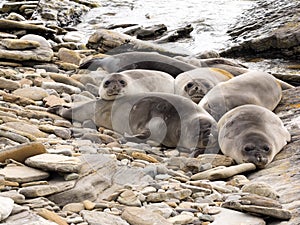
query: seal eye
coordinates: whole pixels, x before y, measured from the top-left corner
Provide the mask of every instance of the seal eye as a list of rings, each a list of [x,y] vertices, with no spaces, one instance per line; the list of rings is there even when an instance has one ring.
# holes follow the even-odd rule
[[[123,80],[119,80],[119,83],[124,86],[126,85],[126,82]]]
[[[244,148],[245,151],[248,152],[252,151],[256,148],[255,147],[254,145],[246,145]]]
[[[106,82],[105,80],[104,87],[106,87],[111,83],[108,79]]]
[[[189,82],[186,86],[187,88],[191,88],[194,84],[191,82]]]
[[[265,150],[267,152],[271,151],[270,150],[269,146],[265,145],[263,148],[263,150]]]

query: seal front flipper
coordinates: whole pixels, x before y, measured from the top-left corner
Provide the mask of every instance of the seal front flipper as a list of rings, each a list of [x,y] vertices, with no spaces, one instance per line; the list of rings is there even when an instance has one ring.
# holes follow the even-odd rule
[[[124,136],[125,140],[132,142],[139,143],[145,143],[147,140],[151,135],[151,131],[148,129],[146,129],[141,132],[141,133],[133,135],[129,135],[128,133],[124,133]]]

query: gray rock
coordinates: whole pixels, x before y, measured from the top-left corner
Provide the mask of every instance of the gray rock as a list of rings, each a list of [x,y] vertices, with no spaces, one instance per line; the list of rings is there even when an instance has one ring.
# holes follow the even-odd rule
[[[25,164],[35,168],[39,168],[48,171],[67,172],[65,173],[79,172],[82,163],[80,159],[76,157],[70,157],[62,155],[50,154],[45,153],[47,154],[42,154],[35,156],[26,159]]]
[[[72,94],[79,94],[81,91],[81,89],[73,86],[61,83],[51,82],[43,82],[42,84],[42,88],[47,89],[54,89],[56,91],[61,94],[63,93]]]
[[[33,185],[35,186],[30,186],[21,188],[19,189],[19,193],[23,195],[27,198],[41,197],[46,196],[59,192],[60,190],[57,186],[53,185]]]
[[[0,195],[0,221],[2,221],[6,219],[11,213],[13,209],[14,205],[14,201],[10,198],[6,197],[1,197]]]
[[[230,225],[242,225],[240,224],[247,225],[266,225],[265,221],[262,219],[258,217],[253,216],[248,214],[243,213],[228,209],[222,208],[221,211],[222,212],[218,214],[213,216],[214,218],[214,222],[210,223],[210,225],[223,225],[224,223],[224,221],[230,221]]]
[[[80,214],[84,219],[84,220],[88,222],[89,225],[130,225],[126,221],[119,217],[111,214],[110,213],[94,211],[90,211],[83,210]]]
[[[8,90],[13,91],[20,88],[21,86],[18,82],[3,78],[4,77],[0,77],[0,89]]]
[[[17,214],[12,215],[8,218],[5,221],[2,225],[9,225],[24,224],[24,221],[26,221],[26,225],[57,225],[57,223],[53,222],[52,222],[41,217],[30,211],[24,211]]]
[[[32,168],[26,166],[22,166],[11,164],[2,169],[0,169],[0,174],[3,175],[4,175],[6,180],[20,183],[24,183],[29,182],[41,180],[45,179],[49,177],[49,173]]]
[[[173,209],[167,204],[163,202],[161,203],[155,203],[149,204],[144,206],[146,210],[153,212],[153,213],[157,213],[161,215],[165,218],[166,218],[166,219],[170,217],[173,212]]]
[[[122,218],[132,225],[151,225],[155,224],[166,225],[170,225],[173,224],[163,217],[157,213],[149,211],[146,209],[135,207],[126,207],[121,216],[121,218]]]
[[[264,182],[251,182],[244,185],[241,190],[244,192],[252,193],[255,194],[271,198],[277,200],[279,197],[277,193],[275,192],[271,186]]]
[[[150,193],[147,197],[147,201],[152,202],[160,202],[164,201],[168,199],[177,199],[181,200],[186,198],[190,196],[192,193],[193,192],[189,189],[181,189],[183,190],[176,191],[172,191],[161,193]]]
[[[37,101],[42,100],[49,95],[45,90],[39,87],[29,87],[25,88],[22,88],[14,91],[13,94],[24,97]]]
[[[142,204],[140,200],[139,199],[138,195],[131,190],[126,190],[122,192],[119,196],[117,200],[119,203],[129,206],[141,206]]]

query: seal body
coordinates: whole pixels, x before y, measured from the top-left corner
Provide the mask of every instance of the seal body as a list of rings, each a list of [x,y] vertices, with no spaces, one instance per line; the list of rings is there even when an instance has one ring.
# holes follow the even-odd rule
[[[110,73],[114,73],[134,69],[144,69],[160,71],[165,72],[169,74],[174,77],[181,73],[197,68],[197,67],[173,58],[160,54],[153,52],[128,52],[126,53],[122,53],[107,57],[103,58],[97,58],[91,59],[85,62],[80,65],[80,69],[97,70],[99,67]]]
[[[127,138],[131,141],[144,142],[148,140],[152,140],[168,147],[178,147],[190,150],[215,147],[217,143],[216,122],[206,111],[190,100],[183,97],[172,94],[162,93],[148,93],[144,94],[138,94],[125,96],[114,101],[109,101],[101,99],[93,101],[65,110],[61,114],[62,117],[79,121],[92,120],[96,126],[111,129],[122,134],[126,134]]]
[[[175,94],[177,94],[189,98],[197,104],[208,92],[210,90],[219,83],[229,80],[234,77],[230,73],[224,70],[215,68],[196,68],[198,69],[191,70],[183,73],[179,75],[175,78]]]
[[[107,100],[113,100],[117,97],[121,97],[125,95],[130,95],[140,93],[153,92],[157,92],[174,93],[174,78],[170,75],[166,73],[160,71],[148,70],[137,69],[135,70],[129,70],[117,73],[113,73],[106,76],[103,80],[100,86],[99,90],[99,94],[100,98]]]
[[[262,106],[272,111],[278,104],[282,96],[282,90],[280,85],[275,78],[271,75],[265,72],[252,71],[218,84],[209,91],[199,103],[199,105],[209,112],[217,121],[227,112],[235,107],[247,104],[253,104],[257,105]]]
[[[219,145],[223,154],[231,157],[238,163],[250,162],[255,164],[257,167],[262,168],[269,164],[277,153],[290,141],[290,134],[283,124],[279,117],[271,111],[263,107],[255,105],[243,105],[229,111],[222,117],[218,123],[218,139]]]

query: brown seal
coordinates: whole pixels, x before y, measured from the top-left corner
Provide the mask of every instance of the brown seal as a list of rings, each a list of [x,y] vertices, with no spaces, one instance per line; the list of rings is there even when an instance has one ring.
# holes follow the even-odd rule
[[[243,105],[229,111],[222,117],[218,123],[218,139],[219,145],[223,154],[231,157],[238,163],[250,162],[255,164],[258,168],[262,168],[269,164],[277,153],[284,147],[291,138],[289,133],[278,116],[271,111],[263,107],[255,105]]]

